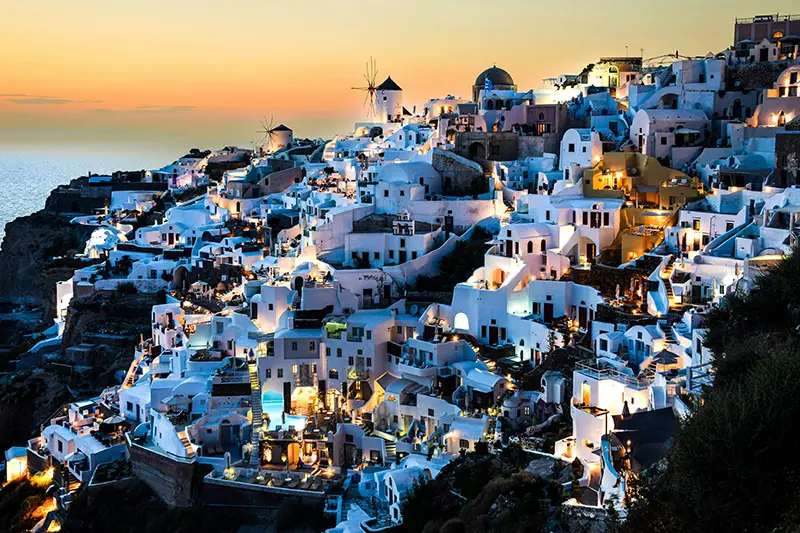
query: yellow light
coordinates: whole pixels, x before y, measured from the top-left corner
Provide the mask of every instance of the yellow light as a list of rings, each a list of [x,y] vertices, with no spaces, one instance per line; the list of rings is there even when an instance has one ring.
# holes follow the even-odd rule
[[[32,486],[39,488],[45,488],[49,487],[52,483],[54,471],[54,467],[50,467],[50,468],[31,477],[30,482]]]

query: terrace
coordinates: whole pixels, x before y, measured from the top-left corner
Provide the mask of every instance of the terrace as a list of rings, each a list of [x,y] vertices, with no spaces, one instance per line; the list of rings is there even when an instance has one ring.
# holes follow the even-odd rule
[[[612,368],[600,368],[584,363],[575,363],[575,370],[584,375],[598,380],[611,379],[628,387],[638,390],[644,390],[651,384],[650,380],[629,375]]]
[[[291,472],[262,469],[247,468],[232,466],[220,472],[214,470],[206,476],[206,480],[213,480],[232,485],[247,485],[247,488],[282,489],[274,492],[284,492],[284,490],[299,491],[323,494],[341,483],[343,477],[331,468],[319,469],[309,472]]]

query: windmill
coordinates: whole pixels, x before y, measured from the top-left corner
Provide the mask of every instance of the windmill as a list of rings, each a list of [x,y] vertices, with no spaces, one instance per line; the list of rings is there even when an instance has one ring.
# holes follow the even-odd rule
[[[371,57],[366,64],[366,69],[364,74],[364,78],[366,82],[366,86],[360,87],[352,87],[353,90],[358,90],[366,92],[363,106],[367,108],[367,118],[374,117],[377,113],[376,97],[377,87],[376,80],[378,73],[377,65],[375,59]]]
[[[270,116],[269,120],[265,117],[260,121],[261,129],[256,131],[258,133],[262,135],[261,145],[263,146],[266,144],[268,150],[271,150],[276,133],[275,134],[277,127],[274,121],[274,117]]]

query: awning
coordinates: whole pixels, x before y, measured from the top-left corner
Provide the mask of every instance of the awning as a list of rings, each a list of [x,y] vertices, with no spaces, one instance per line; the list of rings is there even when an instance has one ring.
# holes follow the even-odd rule
[[[79,462],[87,459],[86,455],[83,453],[79,451],[73,453],[66,456],[65,460],[69,463]]]

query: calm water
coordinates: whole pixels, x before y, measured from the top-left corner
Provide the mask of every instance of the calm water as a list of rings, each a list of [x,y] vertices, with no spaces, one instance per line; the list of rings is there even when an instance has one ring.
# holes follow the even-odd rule
[[[171,149],[161,146],[97,145],[87,144],[43,146],[21,145],[0,145],[0,230],[0,243],[5,235],[5,224],[17,217],[27,215],[43,208],[50,191],[60,184],[66,184],[72,179],[88,173],[110,173],[116,170],[135,170],[157,168],[173,161],[182,155],[180,149]]]

